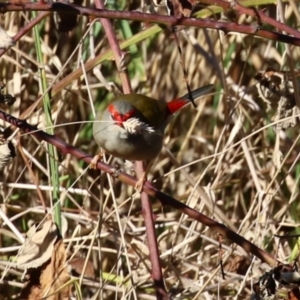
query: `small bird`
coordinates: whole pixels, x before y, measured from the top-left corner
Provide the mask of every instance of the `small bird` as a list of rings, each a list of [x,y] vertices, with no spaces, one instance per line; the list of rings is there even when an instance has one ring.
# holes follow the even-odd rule
[[[139,94],[132,93],[120,96],[114,99],[107,107],[104,111],[98,114],[93,125],[93,136],[98,145],[106,152],[114,156],[127,160],[148,162],[154,159],[160,152],[163,146],[164,132],[173,114],[179,110],[184,106],[191,102],[188,94],[168,102],[158,100]],[[213,85],[206,85],[191,92],[194,99],[207,94],[213,90]],[[91,168],[95,168],[102,154],[95,156],[91,164]]]

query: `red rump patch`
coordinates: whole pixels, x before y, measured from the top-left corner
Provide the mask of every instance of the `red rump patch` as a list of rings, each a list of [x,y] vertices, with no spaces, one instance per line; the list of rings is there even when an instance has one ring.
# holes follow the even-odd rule
[[[179,110],[188,103],[188,101],[184,99],[175,99],[167,103],[168,111],[169,109],[170,114],[172,114],[178,111]]]
[[[110,104],[108,107],[108,111],[110,112],[113,119],[120,125],[122,125],[122,123],[133,117],[135,114],[135,109],[131,109],[131,110],[124,114],[120,113],[113,104]]]

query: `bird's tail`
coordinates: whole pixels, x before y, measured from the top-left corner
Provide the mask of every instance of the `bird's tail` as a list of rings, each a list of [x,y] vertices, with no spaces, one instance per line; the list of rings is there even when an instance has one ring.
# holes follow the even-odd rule
[[[208,94],[213,91],[214,87],[214,85],[210,84],[209,85],[203,86],[196,89],[192,91],[191,92],[192,95],[194,99],[196,99],[204,95]],[[179,99],[190,100],[190,98],[189,93],[188,93],[181,97]]]
[[[168,109],[170,114],[172,114],[174,113],[187,104],[191,101],[189,93],[188,93],[183,96],[177,99],[175,99],[167,103]],[[203,86],[192,91],[191,92],[193,99],[196,99],[207,94],[208,94],[213,91],[214,87],[214,85],[210,84],[209,85]]]

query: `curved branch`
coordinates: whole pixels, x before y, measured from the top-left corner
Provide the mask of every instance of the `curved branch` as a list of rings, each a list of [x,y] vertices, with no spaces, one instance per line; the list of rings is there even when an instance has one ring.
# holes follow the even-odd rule
[[[67,3],[57,2],[52,3],[26,3],[22,5],[16,5],[8,3],[0,3],[0,12],[5,13],[11,11],[42,11],[61,12],[86,16],[91,17],[114,19],[124,19],[138,21],[148,23],[154,23],[172,27],[180,25],[181,26],[186,26],[202,28],[207,28],[221,30],[227,33],[232,31],[235,32],[252,35],[286,43],[298,46],[300,46],[300,32],[292,30],[294,37],[272,31],[261,29],[259,25],[242,25],[234,23],[223,22],[207,19],[200,19],[171,16],[166,16],[154,14],[143,13],[136,11],[120,11],[89,8]],[[273,25],[277,28],[281,27],[285,24],[275,21]],[[290,27],[286,26],[285,31],[290,32]]]
[[[148,180],[143,187],[143,192],[147,193],[150,196],[157,198],[163,206],[169,206],[178,210],[221,234],[223,237],[228,239],[237,244],[263,261],[272,266],[276,265],[279,263],[273,256],[261,249],[238,234],[228,228],[224,225],[219,223],[181,202],[155,188]],[[9,123],[34,136],[39,140],[43,140],[57,147],[64,155],[69,154],[90,164],[93,157],[78,149],[66,143],[54,135],[51,135],[43,131],[37,129],[36,127],[29,124],[24,120],[18,119],[0,110],[0,118]],[[124,172],[117,171],[111,166],[102,162],[98,162],[97,167],[101,170],[110,174],[125,183],[134,186],[136,185],[137,179]]]

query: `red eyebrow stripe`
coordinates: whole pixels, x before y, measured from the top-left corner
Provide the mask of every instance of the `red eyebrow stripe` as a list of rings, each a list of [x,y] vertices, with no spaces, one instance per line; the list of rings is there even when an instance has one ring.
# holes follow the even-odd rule
[[[113,104],[109,104],[108,109],[109,112],[113,115],[118,114],[118,112],[116,110],[114,105]]]
[[[118,112],[118,111],[113,104],[111,104],[108,106],[108,110],[111,114],[113,119],[117,122],[121,124],[122,124],[122,122],[126,121],[135,115],[135,110],[134,108],[127,112],[128,113],[122,114]]]

